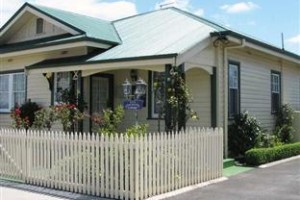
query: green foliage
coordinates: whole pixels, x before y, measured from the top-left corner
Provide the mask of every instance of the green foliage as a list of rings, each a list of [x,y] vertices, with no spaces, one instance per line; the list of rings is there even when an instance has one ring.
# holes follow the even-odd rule
[[[259,123],[255,118],[251,116],[246,112],[235,116],[234,122],[229,126],[228,132],[229,150],[233,157],[234,156],[244,156],[245,152],[250,149],[254,147],[256,142],[256,137],[263,131]]]
[[[283,146],[278,146],[271,148],[262,148],[252,149],[246,152],[245,156],[246,160],[246,163],[250,165],[258,165],[278,160],[298,155],[300,155],[300,144],[298,141],[298,143],[282,145]]]
[[[283,145],[282,144],[279,139],[276,135],[263,132],[259,132],[255,140],[255,147],[258,148],[265,148],[277,146]]]
[[[99,126],[99,132],[102,133],[108,134],[112,134],[116,133],[120,123],[121,123],[124,118],[125,111],[122,105],[120,105],[116,107],[114,111],[110,109],[107,109],[103,110],[103,114],[102,115],[98,114],[94,114],[91,118],[94,123]]]
[[[147,132],[149,125],[147,124],[137,124],[139,125],[134,125],[131,127],[126,129],[126,135],[131,136],[143,136],[147,134]]]
[[[51,130],[53,124],[58,118],[57,119],[57,114],[53,108],[54,107],[47,107],[49,108],[44,108],[36,112],[35,113],[35,120],[33,125],[35,128],[42,129],[47,128],[45,129]]]
[[[72,126],[77,122],[83,120],[84,116],[85,115],[81,112],[79,110],[75,104],[60,104],[58,105],[53,106],[46,108],[44,108],[39,111],[35,113],[35,118],[36,122],[34,123],[34,127],[39,129],[46,128],[50,130],[54,122],[58,121],[62,124],[64,132],[65,131],[74,131],[70,129],[72,128]]]
[[[278,113],[276,113],[276,118],[275,129],[274,134],[279,138],[281,142],[285,143],[289,143],[292,141],[295,130],[292,125],[294,117],[293,116],[293,111],[290,105],[286,104],[284,105],[282,105]]]
[[[192,96],[186,84],[183,73],[179,67],[172,67],[170,73],[170,77],[167,78],[167,89],[166,87],[167,92],[166,103],[167,103],[166,107],[167,107],[170,113],[165,113],[171,118],[166,121],[166,130],[176,130],[176,128],[180,130],[185,127],[185,124],[190,118],[194,120],[198,120],[199,118],[196,112],[192,109],[190,104],[193,100]]]
[[[40,109],[40,108],[35,102],[31,102],[30,100],[21,105],[21,107],[16,106],[11,112],[11,116],[13,120],[13,126],[16,128],[25,128],[26,130],[32,126],[34,122],[35,118],[35,117],[34,113]]]

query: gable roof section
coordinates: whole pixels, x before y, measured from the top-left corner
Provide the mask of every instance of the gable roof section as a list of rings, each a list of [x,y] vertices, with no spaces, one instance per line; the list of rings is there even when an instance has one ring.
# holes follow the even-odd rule
[[[87,61],[87,62],[92,61],[115,60],[142,57],[155,56],[179,54],[184,52],[198,43],[203,40],[210,37],[210,33],[216,31],[223,31],[225,29],[207,21],[203,21],[176,8],[168,8],[143,14],[118,20],[113,22],[114,25],[119,34],[122,39],[122,44],[118,45],[99,55]]]
[[[112,23],[111,22],[79,14],[61,10],[42,6],[25,3],[13,16],[8,22],[1,27],[0,32],[0,36],[4,34],[3,32],[8,25],[13,22],[15,17],[25,9],[28,7],[51,18],[52,19],[75,30],[86,37],[105,42],[113,44],[120,44],[121,41]]]

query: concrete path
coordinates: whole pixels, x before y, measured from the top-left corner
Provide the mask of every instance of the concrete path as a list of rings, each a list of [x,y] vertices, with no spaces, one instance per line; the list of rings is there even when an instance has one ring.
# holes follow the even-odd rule
[[[272,167],[261,169],[257,169],[231,177],[226,181],[211,185],[188,192],[175,196],[171,197],[165,200],[212,200],[283,200],[300,200],[300,158],[295,160],[277,165]]]
[[[30,185],[25,184],[16,182],[12,182],[0,180],[0,200],[110,200],[112,199],[103,198],[92,196],[85,195],[58,190],[47,188]]]

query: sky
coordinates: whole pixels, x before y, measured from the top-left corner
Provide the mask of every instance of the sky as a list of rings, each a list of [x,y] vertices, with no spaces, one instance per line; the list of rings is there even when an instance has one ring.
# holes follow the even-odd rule
[[[284,36],[284,46],[286,50],[300,55],[300,0],[253,0],[249,1],[237,0],[0,0],[0,27],[26,2],[67,10],[100,18],[109,20],[113,20],[137,14],[160,9],[161,7],[174,6],[225,26],[231,29],[247,35],[278,47],[282,48],[281,32]]]

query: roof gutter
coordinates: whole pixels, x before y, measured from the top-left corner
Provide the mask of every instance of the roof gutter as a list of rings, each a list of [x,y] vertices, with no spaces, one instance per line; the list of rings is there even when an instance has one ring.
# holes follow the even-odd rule
[[[266,43],[238,33],[237,32],[229,31],[223,31],[219,32],[215,32],[211,33],[211,36],[220,37],[221,35],[224,39],[225,36],[229,40],[235,38],[238,40],[244,39],[247,41],[244,45],[248,47],[271,55],[299,64],[300,64],[300,55],[298,55],[296,54],[277,47]],[[229,36],[231,37],[227,37],[228,36]]]

